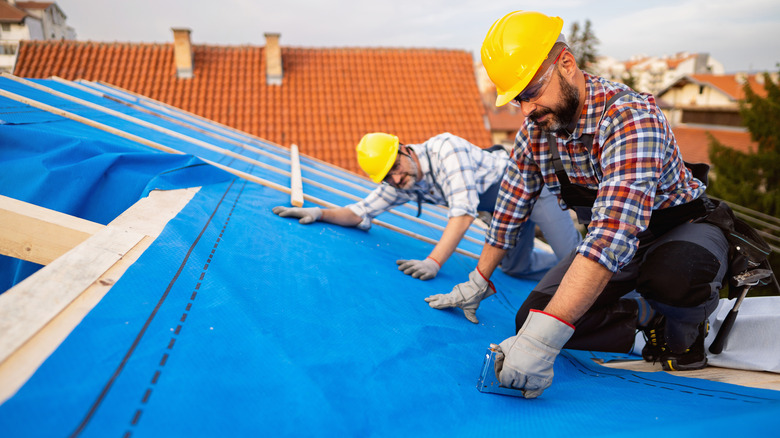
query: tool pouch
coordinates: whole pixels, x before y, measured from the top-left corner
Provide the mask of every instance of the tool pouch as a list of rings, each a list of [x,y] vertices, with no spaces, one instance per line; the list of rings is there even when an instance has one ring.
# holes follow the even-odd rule
[[[734,276],[764,263],[768,267],[767,259],[771,251],[770,247],[756,231],[749,225],[735,216],[731,208],[724,201],[710,200],[717,205],[709,214],[695,221],[710,223],[719,227],[724,234],[729,244],[729,263],[727,275],[729,279],[729,298],[732,299],[739,295],[741,288],[737,286]]]

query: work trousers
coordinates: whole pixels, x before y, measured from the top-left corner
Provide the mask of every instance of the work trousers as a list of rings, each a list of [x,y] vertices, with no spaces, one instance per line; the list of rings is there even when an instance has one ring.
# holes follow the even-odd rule
[[[636,300],[630,298],[631,294],[638,294],[645,298],[653,309],[666,317],[666,342],[672,351],[681,351],[690,346],[698,335],[698,328],[716,308],[728,263],[728,244],[721,230],[711,224],[685,222],[655,239],[643,239],[633,260],[616,272],[588,311],[574,323],[576,330],[564,348],[616,352],[630,352],[636,335],[638,308]],[[520,308],[516,317],[516,331],[522,326],[531,309],[543,310],[556,292],[577,252],[573,252],[545,275]]]
[[[571,252],[581,241],[582,237],[575,227],[569,212],[561,209],[556,197],[545,186],[535,204],[528,221],[523,224],[514,247],[509,250],[501,262],[501,268],[504,273],[515,277],[536,280],[541,279],[545,273]],[[497,183],[480,196],[480,210],[492,212],[495,204],[499,184]],[[535,228],[537,224],[548,243],[553,250],[553,254],[540,250],[534,251]]]

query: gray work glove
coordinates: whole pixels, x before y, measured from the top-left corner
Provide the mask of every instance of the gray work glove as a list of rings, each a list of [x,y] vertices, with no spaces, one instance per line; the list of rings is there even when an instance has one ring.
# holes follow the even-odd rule
[[[562,347],[570,338],[574,332],[574,327],[567,323],[549,314],[536,310],[531,310],[527,319],[517,335],[504,340],[500,345],[495,358],[495,367],[496,375],[502,386],[520,389],[525,398],[536,398],[547,388],[551,385],[553,377],[553,364]]]
[[[322,215],[322,210],[318,207],[303,208],[295,207],[291,207],[277,206],[272,209],[272,212],[282,217],[287,217],[298,218],[300,224],[308,224],[316,221],[320,219]]]
[[[439,263],[434,259],[430,257],[427,257],[423,260],[397,260],[398,269],[404,272],[405,274],[410,275],[414,278],[418,278],[421,280],[428,280],[434,278],[437,274],[440,268]]]
[[[476,316],[476,312],[482,300],[496,293],[495,286],[481,274],[477,268],[469,274],[469,281],[456,285],[450,293],[433,295],[425,298],[431,308],[442,309],[454,307],[458,307],[462,309],[466,318],[470,321],[475,324],[479,322]]]

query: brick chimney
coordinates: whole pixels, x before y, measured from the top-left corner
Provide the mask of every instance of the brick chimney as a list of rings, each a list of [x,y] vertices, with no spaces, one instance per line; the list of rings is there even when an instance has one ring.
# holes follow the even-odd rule
[[[282,85],[283,74],[282,63],[281,49],[279,45],[280,33],[265,33],[266,43],[264,51],[266,66],[266,83],[269,85]]]
[[[194,77],[193,68],[193,58],[191,40],[190,38],[191,30],[186,28],[172,28],[174,36],[174,60],[176,68],[176,75],[178,79],[189,79]]]

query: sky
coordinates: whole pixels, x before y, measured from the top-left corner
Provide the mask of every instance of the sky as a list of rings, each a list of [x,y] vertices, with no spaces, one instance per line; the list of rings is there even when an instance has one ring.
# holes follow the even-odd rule
[[[171,27],[191,28],[193,44],[265,46],[264,32],[281,33],[281,46],[308,47],[423,47],[467,50],[478,58],[481,44],[492,23],[507,13],[519,9],[535,10],[564,19],[563,33],[569,32],[572,23],[590,21],[599,43],[596,47],[598,54],[624,61],[640,55],[655,56],[673,55],[680,52],[708,53],[730,73],[741,71],[779,71],[780,57],[780,0],[658,0],[654,1],[572,0],[520,1],[488,0],[131,0],[54,0],[66,15],[68,24],[76,30],[77,39],[106,42],[173,42]]]

